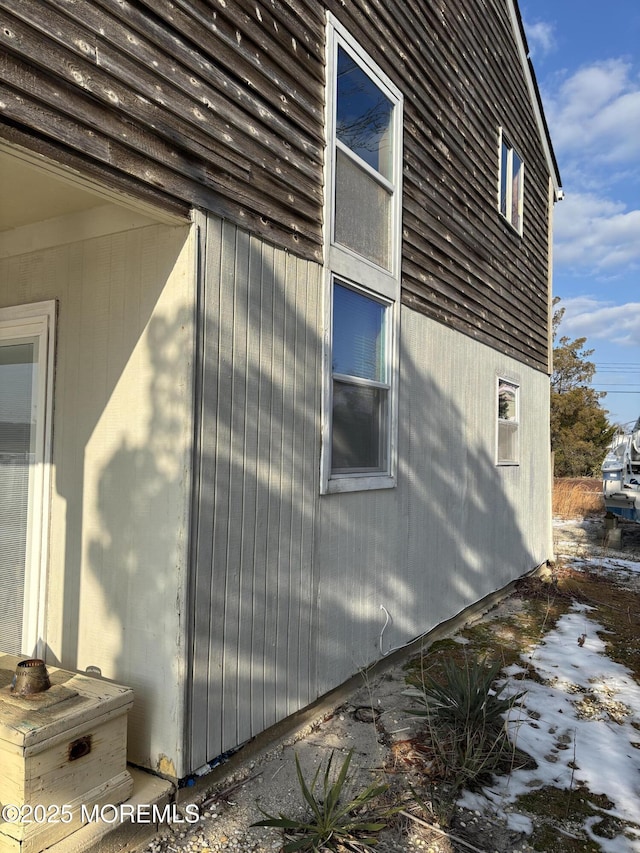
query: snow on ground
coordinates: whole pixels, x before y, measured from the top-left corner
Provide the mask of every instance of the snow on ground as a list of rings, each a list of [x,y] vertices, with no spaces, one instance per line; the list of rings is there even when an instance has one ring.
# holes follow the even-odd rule
[[[604,794],[614,805],[603,813],[636,824],[637,828],[626,828],[627,835],[609,839],[593,834],[592,827],[600,819],[591,817],[584,821],[584,831],[607,853],[640,853],[640,688],[629,671],[606,656],[604,643],[598,635],[606,631],[589,617],[591,608],[577,603],[523,660],[523,664],[533,665],[544,683],[521,677],[511,683],[513,692],[526,691],[519,707],[515,706],[509,721],[510,732],[518,747],[534,758],[538,768],[515,770],[478,794],[466,793],[459,804],[467,808],[495,813],[508,820],[512,828],[530,833],[533,829],[529,817],[517,813],[517,797],[548,786],[573,790],[582,784],[593,794]],[[589,564],[615,572],[640,572],[640,565],[629,560],[575,560],[576,564]],[[526,668],[517,664],[506,670],[507,675],[526,674]]]

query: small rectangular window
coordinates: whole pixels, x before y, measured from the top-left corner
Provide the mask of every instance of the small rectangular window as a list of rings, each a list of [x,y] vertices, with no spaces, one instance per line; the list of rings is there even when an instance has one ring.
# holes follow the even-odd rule
[[[497,462],[501,465],[517,465],[519,461],[519,444],[518,440],[519,422],[519,386],[502,379],[498,379],[497,408]]]
[[[500,168],[499,191],[499,209],[501,214],[520,235],[523,230],[523,202],[524,164],[522,159],[500,131]]]

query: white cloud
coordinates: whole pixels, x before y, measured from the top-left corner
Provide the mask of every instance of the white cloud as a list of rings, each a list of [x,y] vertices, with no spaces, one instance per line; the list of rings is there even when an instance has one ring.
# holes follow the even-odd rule
[[[637,160],[640,156],[640,89],[622,95],[609,104],[594,118],[593,129],[593,138],[601,143],[609,143],[609,152],[603,155],[606,162],[612,162],[616,163]]]
[[[554,32],[554,28],[551,24],[543,22],[538,22],[534,24],[525,22],[525,27],[528,45],[532,56],[540,54],[544,56],[554,50],[556,46],[556,42]]]
[[[566,310],[561,325],[561,334],[571,337],[583,337],[604,340],[627,347],[637,347],[640,342],[640,302],[633,302],[617,305],[588,296],[582,296],[563,300],[559,305]]]
[[[550,126],[554,145],[565,180],[566,200],[556,207],[554,237],[554,258],[557,269],[563,268],[599,276],[614,277],[640,266],[640,211],[637,207],[637,182],[640,175],[640,80],[634,77],[632,65],[621,59],[611,59],[584,66],[569,76],[564,72],[555,78],[545,96],[545,110]],[[613,193],[628,202],[610,200]]]
[[[583,67],[569,77],[557,78],[553,90],[544,92],[545,110],[550,126],[555,149],[561,155],[581,161],[605,163],[619,163],[640,159],[640,82],[632,77],[632,65],[622,59],[611,59]]]
[[[626,272],[640,264],[640,210],[627,210],[624,204],[606,199],[587,193],[568,194],[566,199],[556,206],[554,221],[554,259],[556,264],[571,268],[586,270],[599,274],[613,275],[622,270]]]

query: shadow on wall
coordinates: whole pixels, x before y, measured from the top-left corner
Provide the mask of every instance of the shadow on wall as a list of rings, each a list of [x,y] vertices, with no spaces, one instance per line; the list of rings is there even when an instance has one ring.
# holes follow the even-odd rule
[[[320,271],[229,227],[211,223],[208,248],[206,355],[203,376],[203,442],[195,594],[191,753],[195,768],[299,709],[380,656],[381,604],[400,617],[387,636],[389,643],[405,642],[534,566],[493,459],[480,440],[467,441],[469,413],[461,410],[452,396],[443,392],[447,379],[436,384],[425,365],[445,367],[452,353],[433,360],[422,354],[419,323],[412,346],[403,337],[399,489],[319,497],[320,405],[322,304]],[[460,384],[460,363],[470,355],[463,346],[447,381]],[[488,368],[489,398],[493,401],[495,374]],[[482,369],[465,364],[467,374]]]
[[[96,667],[104,676],[134,687],[135,705],[129,721],[134,760],[148,765],[152,754],[152,730],[163,733],[177,725],[176,676],[183,658],[184,631],[179,591],[184,584],[189,473],[185,443],[190,437],[192,313],[187,307],[192,271],[184,267],[189,250],[189,228],[153,226],[64,247],[53,260],[66,264],[66,289],[60,300],[54,435],[55,487],[64,502],[64,530],[53,527],[54,552],[63,555],[51,567],[50,597],[60,596],[62,615],[60,657],[49,652],[47,660],[69,669]]]
[[[158,679],[181,677],[180,664],[162,669],[150,664],[157,655],[190,661],[189,717],[185,727],[187,757],[182,776],[301,708],[381,655],[382,603],[394,619],[383,638],[384,653],[434,626],[535,565],[498,471],[482,439],[468,441],[468,422],[476,415],[459,407],[460,396],[442,390],[459,380],[466,350],[438,357],[422,343],[425,318],[409,318],[403,327],[398,489],[319,497],[320,407],[322,303],[321,270],[212,218],[207,233],[205,316],[199,468],[195,474],[197,505],[193,522],[194,571],[189,580],[190,614],[176,614],[176,594],[184,583],[174,559],[188,531],[176,510],[178,494],[189,488],[188,472],[180,469],[175,450],[185,427],[178,420],[172,360],[179,357],[184,317],[151,320],[147,342],[152,370],[146,434],[132,446],[123,442],[103,468],[98,494],[103,533],[91,542],[91,568],[107,602],[109,624],[120,634],[115,676],[131,684],[141,701],[136,750],[157,764],[158,720],[174,720],[182,737],[180,708],[157,708],[178,690]],[[466,364],[472,385],[485,368]],[[150,563],[149,554],[165,555],[159,564]]]
[[[101,521],[101,533],[89,543],[89,562],[93,579],[97,581],[110,630],[103,639],[102,652],[110,663],[109,676],[134,688],[135,704],[130,716],[130,760],[152,766],[168,775],[174,775],[175,753],[166,744],[179,745],[183,733],[173,730],[180,727],[183,689],[175,686],[184,675],[184,645],[186,637],[185,591],[186,583],[187,501],[190,479],[188,468],[190,431],[189,408],[185,404],[185,390],[189,385],[183,348],[191,343],[189,314],[184,310],[173,318],[153,317],[149,323],[146,338],[150,371],[148,390],[150,403],[144,436],[141,442],[122,440],[101,475],[97,492],[97,507]]]
[[[322,497],[316,549],[315,569],[320,573],[320,612],[318,631],[323,643],[318,660],[318,693],[324,692],[374,660],[439,624],[536,565],[536,557],[530,550],[504,482],[509,479],[511,493],[525,490],[522,470],[497,468],[489,448],[493,447],[495,375],[488,351],[460,336],[452,346],[452,333],[404,308],[402,327],[398,486],[395,490]]]

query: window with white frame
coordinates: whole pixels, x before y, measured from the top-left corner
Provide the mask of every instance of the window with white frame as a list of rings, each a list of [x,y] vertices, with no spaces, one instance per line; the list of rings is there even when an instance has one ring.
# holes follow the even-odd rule
[[[0,309],[0,518],[0,636],[3,651],[15,654],[43,654],[46,573],[53,402],[53,382],[56,304],[48,301]]]
[[[400,284],[402,121],[402,94],[333,16],[329,15],[327,39],[328,59],[325,262],[327,277],[325,361],[323,407],[322,492],[332,492],[391,487],[395,485],[397,414],[397,354]]]
[[[519,386],[499,377],[497,393],[497,461],[499,465],[517,465],[519,461]]]
[[[499,192],[499,209],[501,214],[520,235],[523,230],[523,202],[524,168],[523,160],[506,138],[502,130],[500,130],[500,169]]]
[[[333,285],[332,373],[332,395],[331,472],[335,474],[387,472],[389,459],[389,397],[390,393],[387,331],[390,303],[353,289],[336,278]]]

